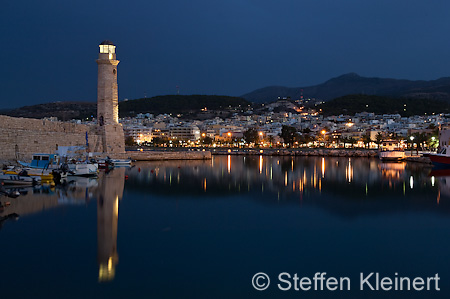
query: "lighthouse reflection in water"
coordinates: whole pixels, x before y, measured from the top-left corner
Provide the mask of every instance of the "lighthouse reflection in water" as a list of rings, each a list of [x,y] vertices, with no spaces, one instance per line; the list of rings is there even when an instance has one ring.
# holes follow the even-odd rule
[[[99,277],[99,282],[113,280],[115,276],[115,269],[119,259],[117,249],[117,234],[118,226],[119,202],[122,198],[124,188],[125,168],[119,168],[107,174],[103,173],[99,180],[97,204],[97,219],[98,249]]]

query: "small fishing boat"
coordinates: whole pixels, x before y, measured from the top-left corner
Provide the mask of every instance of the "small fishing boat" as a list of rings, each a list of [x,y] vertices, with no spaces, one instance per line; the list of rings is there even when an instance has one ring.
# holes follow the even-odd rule
[[[110,170],[114,168],[114,166],[111,162],[110,160],[106,159],[102,160],[99,160],[97,163],[99,171],[100,170]]]
[[[12,185],[33,185],[40,184],[40,178],[32,177],[28,176],[24,176],[16,174],[1,174],[0,177],[0,182],[3,182],[6,186],[7,184]]]
[[[433,164],[433,165],[437,167],[444,168],[450,167],[450,146],[443,146],[438,153],[432,154],[428,154],[428,156]]]
[[[98,168],[97,164],[93,164],[84,162],[74,162],[76,163],[71,163],[67,164],[69,168],[69,174],[71,173],[72,175],[77,176],[97,176],[98,174]]]
[[[50,170],[26,168],[22,169],[18,168],[10,168],[6,170],[5,169],[4,174],[18,175],[21,176],[27,176],[37,179],[35,180],[39,182],[42,184],[54,184],[54,174],[55,170],[51,171]]]
[[[109,157],[107,157],[105,161],[106,161],[111,164],[115,167],[120,166],[130,166],[132,161],[131,159],[112,159]]]
[[[33,154],[31,163],[27,163],[22,161],[18,161],[22,166],[31,169],[38,169],[59,170],[63,173],[68,173],[69,175],[82,176],[96,176],[98,173],[98,168],[97,164],[89,163],[85,161],[76,161],[75,159],[71,159],[69,162],[65,162],[61,163],[61,159],[59,155],[53,154],[45,154],[42,153],[38,154]]]

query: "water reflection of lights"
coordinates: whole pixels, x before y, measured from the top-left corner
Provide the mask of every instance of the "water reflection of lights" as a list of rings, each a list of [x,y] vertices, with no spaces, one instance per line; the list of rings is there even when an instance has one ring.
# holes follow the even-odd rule
[[[348,165],[346,167],[346,181],[347,179],[349,183],[351,183],[353,179],[353,167],[351,162],[351,158],[349,158],[348,161]]]
[[[409,180],[410,184],[410,189],[413,189],[414,185],[414,180],[413,176],[410,176],[410,182]]]
[[[322,165],[321,166],[322,174],[322,178],[324,178],[325,174],[325,159],[326,158],[322,157],[322,162],[321,160]]]
[[[119,207],[119,198],[120,197],[116,196],[114,208],[114,214],[117,218],[118,217]]]
[[[359,192],[360,197],[373,197],[380,192],[396,192],[400,196],[407,196],[410,185],[411,169],[416,169],[415,164],[411,167],[405,163],[383,163],[375,159],[312,157],[273,157],[261,155],[244,157],[225,154],[221,156],[213,156],[215,168],[213,168],[211,162],[185,162],[190,167],[182,167],[183,171],[178,170],[180,161],[170,165],[159,166],[160,174],[156,181],[154,172],[149,183],[154,184],[163,181],[164,174],[167,174],[165,185],[169,188],[170,182],[172,187],[179,182],[176,188],[196,185],[196,189],[202,193],[214,192],[221,183],[226,182],[225,188],[233,192],[279,192],[282,199],[288,194],[295,193],[300,197],[304,196],[309,197],[319,193],[326,193],[358,186],[351,194]],[[426,178],[427,185],[422,184],[422,175],[414,174],[413,178],[415,185],[413,190],[431,187],[442,189],[441,179],[432,178],[432,174]],[[144,171],[146,179],[148,171]],[[196,180],[197,184],[189,184]],[[233,172],[230,171],[233,162]],[[155,171],[159,168],[155,167]]]
[[[313,183],[313,187],[316,188],[317,186],[317,168],[315,164],[314,167],[314,171],[312,179]]]
[[[402,179],[402,175],[405,169],[406,165],[405,161],[400,163],[394,162],[396,163],[381,163],[377,166],[381,171],[382,177],[385,178],[389,179],[400,180]]]
[[[262,173],[263,165],[263,157],[264,156],[260,155],[259,160],[259,171],[260,175]]]

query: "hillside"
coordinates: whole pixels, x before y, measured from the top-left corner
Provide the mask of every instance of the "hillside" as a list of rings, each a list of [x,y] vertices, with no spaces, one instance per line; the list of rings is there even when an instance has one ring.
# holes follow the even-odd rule
[[[167,95],[165,96],[158,96],[150,98],[145,98],[127,101],[125,102],[120,102],[119,107],[120,115],[125,116],[132,115],[136,113],[151,113],[155,114],[170,113],[185,113],[193,111],[197,111],[198,112],[205,107],[209,110],[223,110],[227,107],[246,106],[250,104],[249,102],[242,98],[225,96],[207,95]]]
[[[442,100],[426,99],[416,99],[412,98],[404,99],[370,95],[360,95],[349,95],[337,98],[327,102],[319,106],[322,110],[323,115],[327,116],[344,114],[345,115],[353,115],[359,112],[372,112],[376,114],[399,114],[403,116],[420,115],[436,113],[450,113],[450,103]]]
[[[329,80],[321,84],[313,86],[292,88],[280,86],[274,86],[258,89],[242,96],[249,101],[256,102],[270,102],[275,100],[279,97],[290,97],[293,99],[299,99],[303,88],[304,98],[314,98],[326,101],[339,97],[351,94],[359,94],[376,95],[392,97],[422,98],[443,100],[450,101],[450,77],[441,78],[436,80],[426,81],[416,81],[395,79],[362,77],[354,73],[349,73]]]
[[[0,114],[16,117],[35,118],[56,117],[60,120],[66,120],[86,118],[93,116],[96,116],[96,103],[84,102],[56,102],[52,103],[48,103],[21,107],[16,109],[12,109],[5,111],[0,111]]]
[[[168,95],[166,96],[158,96],[153,98],[132,100],[119,102],[119,112],[121,117],[134,115],[138,113],[153,113],[153,114],[198,112],[205,107],[209,110],[224,110],[228,107],[246,106],[251,104],[242,98],[224,96],[204,95]],[[97,111],[97,107],[96,103],[86,102],[55,102],[21,107],[21,108],[6,110],[0,110],[0,114],[16,117],[36,118],[55,117],[62,120],[78,119],[96,117]]]

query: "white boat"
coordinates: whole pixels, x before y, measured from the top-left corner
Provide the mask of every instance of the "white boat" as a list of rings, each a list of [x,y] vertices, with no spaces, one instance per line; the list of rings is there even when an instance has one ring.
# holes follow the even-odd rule
[[[379,154],[379,158],[383,161],[400,161],[405,159],[405,152],[403,151],[381,151]]]
[[[113,165],[114,167],[121,166],[130,166],[132,161],[131,159],[112,159],[108,157],[107,157],[106,161],[107,161]]]
[[[88,163],[84,163],[83,162],[79,163],[73,163],[67,164],[69,169],[69,174],[76,176],[97,176],[98,174],[98,168],[97,164]]]
[[[0,181],[4,183],[6,186],[6,184],[13,185],[27,185],[31,186],[32,185],[39,184],[41,179],[37,177],[23,176],[16,174],[1,174],[0,177]]]
[[[405,159],[406,155],[405,156],[405,151],[402,149],[401,144],[399,141],[391,140],[386,140],[388,141],[383,141],[380,146],[379,157],[382,161],[401,161]]]
[[[113,159],[111,162],[115,167],[120,166],[130,166],[132,161],[129,159]]]
[[[41,153],[39,154],[33,154],[33,158],[31,162],[32,163],[28,163],[20,161],[19,162],[22,166],[31,169],[41,169],[58,170],[67,171],[68,175],[83,176],[96,176],[98,173],[98,165],[93,163],[82,162],[78,162],[73,159],[68,163],[61,163],[62,160],[67,160],[67,158],[61,158],[61,156],[53,154],[45,154]]]

